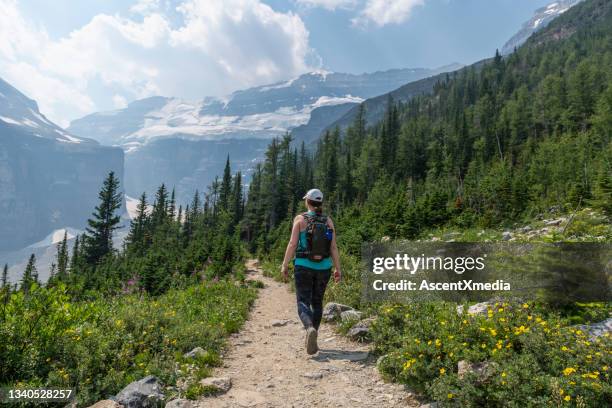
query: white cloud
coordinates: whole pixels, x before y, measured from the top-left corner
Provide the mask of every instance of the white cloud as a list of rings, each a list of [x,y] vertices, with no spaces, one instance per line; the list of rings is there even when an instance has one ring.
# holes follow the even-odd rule
[[[410,17],[412,12],[415,7],[424,5],[424,0],[368,0],[364,8],[358,16],[352,19],[353,25],[364,26],[372,23],[380,27],[389,24],[398,24],[404,22]]]
[[[351,8],[357,4],[357,0],[295,0],[296,3],[308,7],[320,7],[332,11],[341,8]]]
[[[117,94],[115,94],[112,99],[114,107],[118,109],[121,109],[127,107],[128,103],[126,98],[124,96]]]
[[[158,0],[140,0],[130,10],[134,17],[100,14],[62,38],[52,40],[43,27],[32,25],[21,13],[15,0],[0,0],[0,76],[40,103],[42,111],[52,119],[64,125],[71,119],[96,110],[124,105],[127,101],[157,94],[195,99],[210,95],[222,95],[241,88],[279,81],[313,69],[309,61],[317,59],[309,44],[309,33],[299,16],[291,12],[280,13],[258,0],[186,0],[177,9],[179,22],[161,12]]]

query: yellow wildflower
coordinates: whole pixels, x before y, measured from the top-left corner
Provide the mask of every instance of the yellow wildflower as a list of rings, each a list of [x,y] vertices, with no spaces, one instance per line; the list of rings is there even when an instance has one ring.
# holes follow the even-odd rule
[[[441,375],[444,375],[446,371],[446,369],[444,368],[440,368],[439,372],[440,372]]]
[[[577,371],[576,370],[576,369],[572,367],[568,367],[563,370],[563,374],[566,376],[568,376]]]
[[[571,396],[570,395],[566,395],[564,398],[565,401],[569,401],[571,400]]]

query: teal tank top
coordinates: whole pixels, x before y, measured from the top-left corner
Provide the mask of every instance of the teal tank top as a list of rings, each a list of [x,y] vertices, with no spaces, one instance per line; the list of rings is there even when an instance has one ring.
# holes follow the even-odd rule
[[[319,262],[314,262],[307,258],[297,258],[297,256],[294,260],[294,265],[299,266],[305,267],[316,270],[326,270],[331,268],[333,263],[331,257],[325,258]],[[297,251],[306,250],[307,246],[306,231],[304,230],[299,233],[299,239]],[[309,212],[310,214],[314,214],[314,212]]]

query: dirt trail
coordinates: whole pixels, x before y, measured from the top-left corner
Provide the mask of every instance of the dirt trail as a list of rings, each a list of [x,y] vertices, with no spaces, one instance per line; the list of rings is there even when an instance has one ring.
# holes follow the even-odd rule
[[[289,291],[288,286],[263,276],[255,260],[248,260],[248,279],[257,279],[264,282],[265,288],[261,289],[250,316],[242,331],[231,338],[229,351],[224,358],[224,366],[216,370],[215,376],[231,377],[233,387],[225,394],[198,400],[199,407],[370,407],[419,406],[415,399],[398,384],[385,384],[376,370],[374,358],[368,355],[368,347],[348,340],[336,334],[332,326],[323,324],[319,333],[319,353],[309,357],[304,350],[304,331],[296,313],[295,294]],[[288,321],[285,325],[278,327],[271,326],[275,320]]]

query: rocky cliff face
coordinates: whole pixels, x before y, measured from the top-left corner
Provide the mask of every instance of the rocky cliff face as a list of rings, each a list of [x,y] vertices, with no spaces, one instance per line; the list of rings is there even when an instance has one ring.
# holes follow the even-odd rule
[[[37,104],[0,79],[0,250],[21,248],[41,239],[54,230],[64,227],[82,228],[98,200],[97,193],[105,176],[112,170],[123,180],[123,153],[121,149],[101,146],[96,141],[76,137],[64,131],[44,117],[38,110]]]

